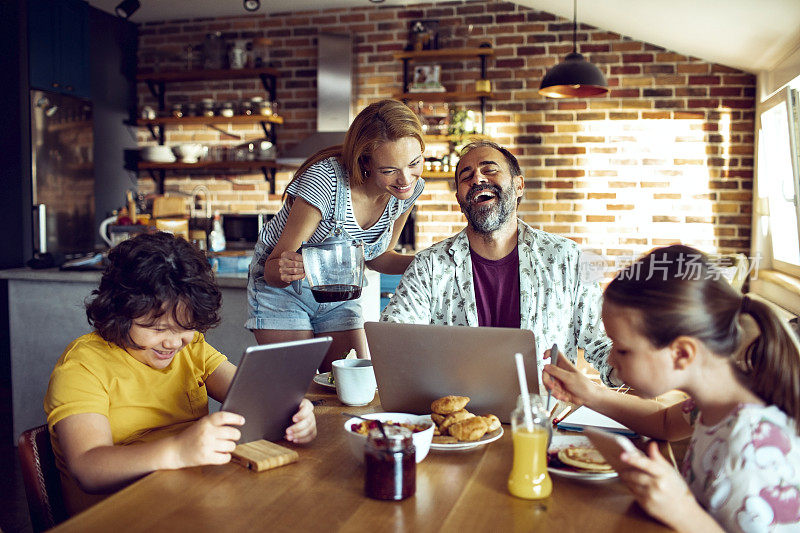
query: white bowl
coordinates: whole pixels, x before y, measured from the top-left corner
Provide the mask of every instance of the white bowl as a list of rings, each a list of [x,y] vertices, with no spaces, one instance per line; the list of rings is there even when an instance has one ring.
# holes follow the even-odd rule
[[[176,157],[185,163],[195,163],[202,154],[204,150],[203,145],[195,143],[188,143],[174,146],[172,149]]]
[[[429,415],[417,415],[405,413],[387,412],[382,413],[372,413],[363,415],[363,418],[379,420],[383,422],[390,421],[397,423],[424,424],[430,424],[428,428],[422,431],[413,433],[412,438],[416,451],[415,456],[416,462],[419,463],[427,456],[432,441],[434,426]],[[362,421],[358,418],[353,417],[347,420],[344,425],[347,436],[348,445],[353,455],[359,462],[363,462],[364,458],[364,449],[366,442],[366,436],[355,432],[350,429],[353,424],[358,424]]]
[[[140,156],[142,160],[150,162],[167,163],[174,162],[176,158],[171,148],[163,145],[154,145],[152,146],[147,146],[140,149]]]

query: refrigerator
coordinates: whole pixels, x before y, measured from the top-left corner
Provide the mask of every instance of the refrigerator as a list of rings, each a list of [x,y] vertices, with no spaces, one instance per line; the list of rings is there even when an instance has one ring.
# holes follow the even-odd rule
[[[30,101],[31,147],[34,257],[58,265],[67,259],[89,253],[94,250],[95,236],[95,216],[92,102],[75,97],[32,89]]]

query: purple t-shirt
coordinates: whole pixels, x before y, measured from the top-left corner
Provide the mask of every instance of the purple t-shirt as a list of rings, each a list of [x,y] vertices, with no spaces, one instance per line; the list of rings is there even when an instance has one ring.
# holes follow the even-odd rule
[[[518,248],[516,246],[511,253],[499,260],[489,260],[482,257],[470,249],[479,326],[520,328],[520,293]]]

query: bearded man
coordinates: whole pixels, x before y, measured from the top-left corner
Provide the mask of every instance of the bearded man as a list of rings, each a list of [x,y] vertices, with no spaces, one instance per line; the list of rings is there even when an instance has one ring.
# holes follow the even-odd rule
[[[463,148],[455,173],[456,198],[467,220],[467,227],[459,233],[418,253],[407,269],[394,295],[382,313],[381,320],[405,323],[523,328],[533,331],[540,358],[544,349],[558,343],[559,351],[575,363],[578,349],[583,349],[585,359],[599,371],[604,382],[612,385],[616,381],[610,375],[612,369],[606,362],[611,343],[603,329],[600,316],[601,290],[598,284],[585,281],[581,269],[581,252],[574,241],[533,228],[517,218],[517,207],[524,193],[524,179],[516,158],[506,149],[490,141],[476,141]]]

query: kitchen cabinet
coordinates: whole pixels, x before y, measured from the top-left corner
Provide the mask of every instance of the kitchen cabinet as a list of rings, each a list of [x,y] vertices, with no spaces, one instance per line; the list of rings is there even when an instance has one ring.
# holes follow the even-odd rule
[[[31,0],[28,5],[29,63],[30,87],[89,99],[91,95],[89,11],[86,3],[79,0]]]
[[[279,75],[278,70],[271,68],[264,67],[241,69],[212,69],[162,72],[141,74],[137,75],[137,81],[146,83],[149,89],[158,102],[159,117],[148,119],[138,119],[132,122],[137,126],[148,128],[154,139],[163,145],[165,141],[165,129],[170,126],[187,125],[204,125],[226,134],[219,124],[260,124],[266,138],[274,147],[277,143],[276,126],[283,123],[283,118],[276,115],[236,115],[228,117],[218,115],[212,116],[164,116],[166,111],[165,96],[168,84],[197,81],[211,81],[256,78],[260,78],[269,101],[276,101],[276,79]],[[162,163],[141,161],[137,162],[136,171],[148,171],[157,184],[158,193],[164,194],[164,180],[167,170],[189,174],[207,171],[234,173],[244,171],[261,170],[270,185],[270,192],[275,193],[275,174],[278,166],[274,159],[266,160],[205,160],[194,163],[175,162],[171,163]]]

